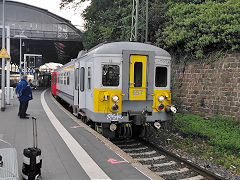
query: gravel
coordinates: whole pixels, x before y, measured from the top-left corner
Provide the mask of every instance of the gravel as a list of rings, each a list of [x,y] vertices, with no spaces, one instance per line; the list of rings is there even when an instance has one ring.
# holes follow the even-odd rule
[[[156,144],[160,146],[168,151],[173,152],[171,153],[177,154],[181,157],[185,159],[189,160],[195,164],[212,172],[222,177],[224,178],[222,179],[236,180],[240,180],[240,176],[234,174],[230,172],[230,171],[208,161],[200,159],[200,158],[193,154],[190,154],[185,151],[181,149],[179,149],[172,144],[170,139],[169,136],[169,132],[162,132],[152,129],[149,133],[148,138],[145,139],[149,141],[150,142]],[[171,136],[176,136],[176,134],[172,134],[171,132]],[[179,136],[180,140],[182,137]],[[168,139],[169,137],[169,141]]]

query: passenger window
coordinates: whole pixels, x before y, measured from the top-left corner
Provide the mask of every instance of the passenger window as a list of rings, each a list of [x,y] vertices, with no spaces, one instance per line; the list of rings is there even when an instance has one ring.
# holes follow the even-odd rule
[[[53,78],[53,84],[56,84],[56,75],[54,75]]]
[[[75,90],[78,90],[79,88],[79,68],[75,69]]]
[[[135,62],[134,67],[134,87],[142,87],[142,76],[143,66],[142,62]]]
[[[70,74],[71,73],[67,72],[67,85],[69,85],[70,81]]]
[[[67,75],[66,71],[64,74],[64,83],[66,86]]]
[[[158,87],[166,87],[167,85],[167,67],[156,67],[155,80],[155,86]]]
[[[118,86],[119,84],[119,73],[120,69],[118,65],[103,65],[102,68],[102,85],[105,86]]]
[[[91,89],[91,67],[88,67],[88,89]]]
[[[83,92],[84,91],[85,77],[85,68],[83,67],[81,67],[80,72],[80,91]]]

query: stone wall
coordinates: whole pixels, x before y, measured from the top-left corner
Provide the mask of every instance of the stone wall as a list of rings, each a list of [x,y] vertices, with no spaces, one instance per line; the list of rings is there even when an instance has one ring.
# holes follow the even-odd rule
[[[176,64],[172,63],[172,71],[173,103],[177,104],[178,109],[185,113],[189,113],[196,114],[200,115],[206,118],[211,118],[216,115],[226,116],[230,116],[234,117],[240,122],[240,54],[226,54],[225,56],[217,61],[207,65],[203,63],[189,63],[184,65],[182,64]]]

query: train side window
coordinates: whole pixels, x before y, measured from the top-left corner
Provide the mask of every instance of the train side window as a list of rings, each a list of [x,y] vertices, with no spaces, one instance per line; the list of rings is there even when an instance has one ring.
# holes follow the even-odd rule
[[[88,67],[88,89],[91,89],[91,67]]]
[[[103,65],[102,68],[102,85],[105,86],[118,86],[119,84],[119,73],[120,69],[118,65]]]
[[[68,84],[66,83],[67,81],[67,73],[65,71],[64,76],[64,85]]]
[[[75,90],[78,90],[79,88],[79,68],[75,69]]]
[[[53,84],[56,84],[56,75],[54,75],[53,78]]]
[[[70,81],[70,75],[68,71],[67,73],[67,85],[69,85]]]
[[[84,91],[85,77],[85,68],[83,67],[81,67],[80,72],[80,91],[83,92]]]
[[[134,87],[142,87],[142,80],[143,66],[142,62],[135,62],[134,65]]]
[[[155,86],[158,87],[166,87],[167,85],[167,67],[156,67],[155,78]]]

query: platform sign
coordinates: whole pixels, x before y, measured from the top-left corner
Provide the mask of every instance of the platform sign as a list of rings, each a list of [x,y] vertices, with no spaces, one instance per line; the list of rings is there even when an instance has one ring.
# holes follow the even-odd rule
[[[27,72],[27,73],[34,74],[36,72],[35,69],[31,69],[33,68],[29,69],[28,67]],[[24,69],[20,68],[19,68],[18,72],[21,74],[24,73]]]
[[[10,59],[10,57],[7,52],[5,48],[2,48],[0,52],[0,58],[5,58]]]

